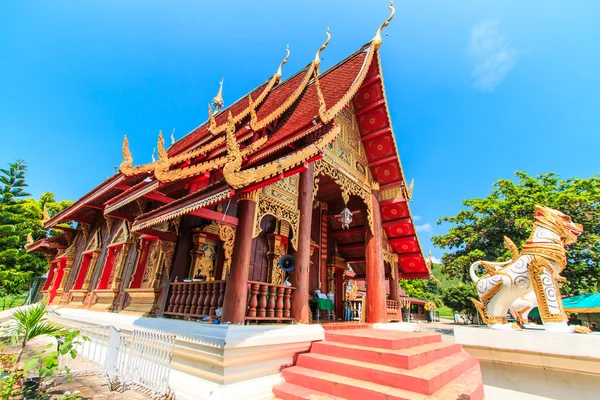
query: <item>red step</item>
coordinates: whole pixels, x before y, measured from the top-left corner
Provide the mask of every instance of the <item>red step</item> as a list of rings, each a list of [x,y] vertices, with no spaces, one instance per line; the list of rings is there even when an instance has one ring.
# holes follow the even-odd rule
[[[377,384],[390,386],[395,388],[408,390],[424,394],[432,394],[479,362],[465,352],[459,352],[438,360],[433,363],[421,366],[411,370],[404,369],[366,362],[319,354],[305,353],[298,356],[297,366],[348,377],[359,377],[363,380]]]
[[[288,400],[345,400],[339,397],[320,392],[300,386],[296,385],[286,382],[278,385],[273,388],[273,392],[277,399]]]
[[[483,389],[480,370],[478,365],[471,368],[439,391],[430,396],[423,394],[395,388],[362,380],[300,367],[285,368],[282,372],[286,382],[296,386],[309,387],[316,393],[335,396],[349,400],[424,400],[428,399],[443,400],[452,400],[456,399],[467,400],[483,400]],[[283,400],[292,399],[298,399],[298,397],[289,397],[284,393],[277,391],[276,395]],[[314,400],[320,397],[313,397]]]
[[[432,362],[460,351],[461,345],[449,342],[437,342],[396,350],[392,350],[324,341],[312,343],[311,354],[319,354],[384,365],[392,367],[407,369],[412,369]]]
[[[393,350],[427,344],[437,342],[441,342],[441,335],[437,334],[431,334],[415,332],[403,332],[379,330],[372,330],[363,329],[359,330],[325,331],[325,341],[361,346],[373,347]]]

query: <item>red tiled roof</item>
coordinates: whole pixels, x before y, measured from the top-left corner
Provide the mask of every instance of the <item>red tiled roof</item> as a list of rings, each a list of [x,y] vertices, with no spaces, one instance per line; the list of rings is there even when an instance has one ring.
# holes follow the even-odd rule
[[[168,149],[169,157],[191,149],[200,143],[201,139],[208,137],[211,135],[208,129],[209,125],[209,120],[196,128],[178,141]],[[216,125],[219,126],[226,123],[229,112],[236,116],[248,107],[248,93],[230,106],[225,108],[215,116]],[[254,99],[260,95],[269,83],[269,81],[267,81],[250,92],[249,94]]]

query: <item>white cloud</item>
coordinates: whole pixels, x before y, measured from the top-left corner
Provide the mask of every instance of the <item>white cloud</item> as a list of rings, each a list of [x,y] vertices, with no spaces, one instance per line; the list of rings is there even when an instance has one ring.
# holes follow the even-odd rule
[[[441,259],[438,258],[432,255],[431,257],[432,263],[437,264],[442,264]]]
[[[474,86],[478,90],[485,92],[489,92],[494,91],[497,87],[507,76],[514,67],[521,53],[509,42],[508,37],[501,29],[497,20],[485,20],[472,27],[469,48],[469,52],[475,63],[472,74],[475,80]]]
[[[421,218],[421,216],[417,215],[413,215],[415,216],[412,216],[413,221],[419,221]]]
[[[432,228],[432,225],[428,223],[427,223],[420,225],[416,225],[415,228],[417,232],[431,232]]]

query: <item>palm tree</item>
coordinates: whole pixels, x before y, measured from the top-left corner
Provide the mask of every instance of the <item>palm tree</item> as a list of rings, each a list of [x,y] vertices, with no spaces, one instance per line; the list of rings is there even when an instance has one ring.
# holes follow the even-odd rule
[[[54,337],[61,336],[66,332],[63,328],[47,320],[45,316],[47,303],[44,300],[31,306],[18,309],[13,312],[13,318],[5,325],[0,328],[0,336],[9,337],[13,345],[19,345],[19,349],[15,361],[15,370],[22,357],[25,348],[28,342],[34,338],[41,336],[49,336]]]

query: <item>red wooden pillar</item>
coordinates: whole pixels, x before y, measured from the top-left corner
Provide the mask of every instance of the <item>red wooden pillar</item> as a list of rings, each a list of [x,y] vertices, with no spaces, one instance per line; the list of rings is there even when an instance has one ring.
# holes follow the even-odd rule
[[[238,221],[232,258],[230,273],[227,278],[221,323],[244,324],[248,297],[248,281],[253,229],[254,217],[256,205],[256,199],[252,197],[252,193],[241,193],[238,199],[237,213]]]
[[[398,264],[394,262],[391,266],[391,271],[389,280],[390,288],[390,299],[398,302],[398,310],[400,317],[402,317],[400,309],[400,300],[398,284],[399,284],[397,277],[397,272]]]
[[[378,191],[373,190],[371,195],[372,203],[372,218],[373,222],[372,233],[368,226],[366,228],[366,271],[367,293],[367,321],[370,323],[387,323],[387,317],[386,295],[385,284],[385,274],[383,257],[382,226],[378,197],[379,195]]]
[[[321,249],[320,272],[320,277],[319,279],[321,284],[319,289],[320,289],[322,293],[327,293],[327,277],[328,243],[327,239],[328,237],[328,219],[327,221],[328,205],[325,203],[321,203]]]
[[[295,321],[299,323],[309,323],[309,281],[311,230],[313,194],[314,164],[310,162],[307,170],[300,173],[298,206],[300,215],[298,238],[298,248],[296,252],[296,267],[291,275],[291,282],[295,289],[292,294],[291,314]]]

